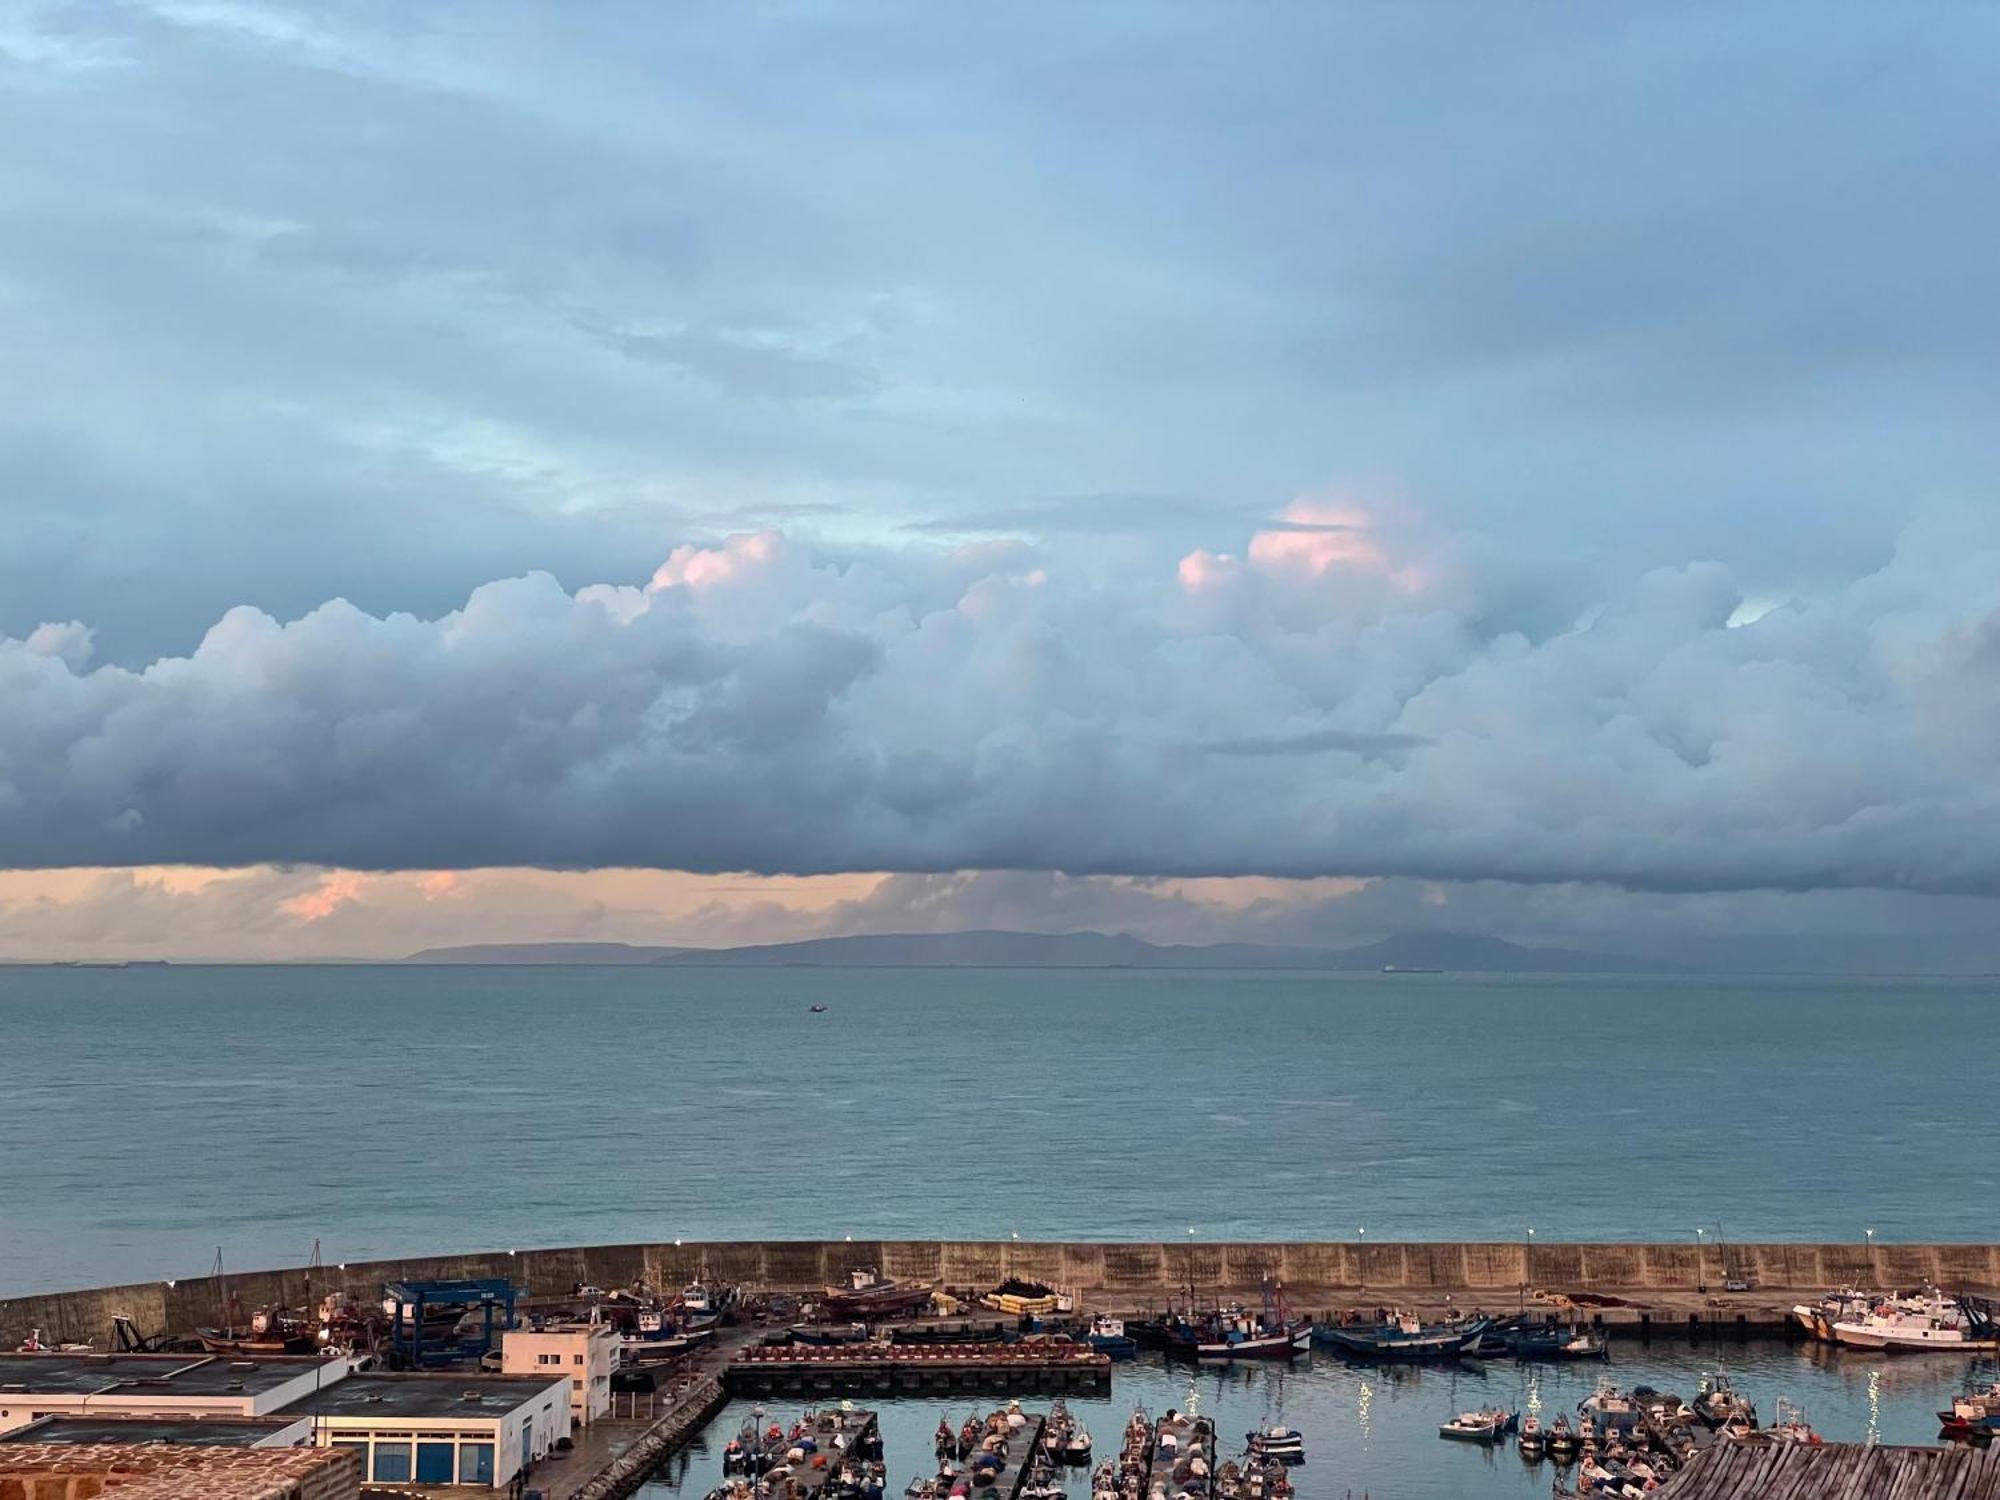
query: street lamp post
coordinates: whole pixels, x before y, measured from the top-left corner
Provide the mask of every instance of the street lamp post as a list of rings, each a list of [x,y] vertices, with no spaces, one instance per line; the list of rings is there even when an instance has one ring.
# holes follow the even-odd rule
[[[1697,1284],[1697,1291],[1702,1294],[1706,1293],[1704,1256],[1703,1258],[1704,1230],[1698,1226],[1694,1230],[1697,1246],[1697,1264],[1696,1268]]]

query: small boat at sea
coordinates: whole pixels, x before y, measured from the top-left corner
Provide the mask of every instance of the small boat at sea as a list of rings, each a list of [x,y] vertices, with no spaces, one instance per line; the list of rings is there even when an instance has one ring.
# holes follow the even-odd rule
[[[910,1311],[929,1302],[933,1290],[930,1284],[910,1282],[880,1276],[873,1267],[865,1267],[852,1270],[847,1288],[825,1287],[822,1302],[824,1310],[832,1318],[878,1318]]]
[[[1487,1409],[1475,1411],[1462,1412],[1440,1427],[1439,1436],[1446,1439],[1491,1444],[1502,1442],[1518,1426],[1518,1414],[1500,1409]]]
[[[1306,1460],[1302,1434],[1296,1429],[1282,1425],[1273,1425],[1246,1433],[1249,1459],[1253,1462],[1269,1460],[1285,1464],[1301,1464]]]
[[[1456,1358],[1478,1341],[1492,1324],[1490,1317],[1472,1317],[1427,1324],[1407,1315],[1399,1315],[1386,1323],[1372,1325],[1331,1323],[1317,1325],[1312,1331],[1313,1341],[1360,1359],[1384,1361],[1415,1361]]]
[[[1135,1358],[1138,1350],[1138,1342],[1127,1332],[1125,1323],[1120,1319],[1100,1314],[1093,1318],[1085,1336],[1092,1348],[1115,1361]]]

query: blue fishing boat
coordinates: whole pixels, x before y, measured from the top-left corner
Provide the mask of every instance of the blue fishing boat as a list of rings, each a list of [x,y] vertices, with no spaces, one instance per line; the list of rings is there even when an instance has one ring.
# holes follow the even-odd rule
[[[1415,1361],[1456,1358],[1468,1351],[1490,1327],[1493,1320],[1482,1316],[1424,1325],[1412,1317],[1400,1316],[1381,1324],[1320,1324],[1314,1330],[1314,1341],[1358,1359],[1378,1361]]]
[[[1513,1353],[1517,1359],[1547,1361],[1603,1360],[1608,1358],[1609,1346],[1606,1336],[1568,1327],[1544,1327],[1520,1330],[1512,1336]]]
[[[1116,1361],[1135,1358],[1138,1351],[1138,1343],[1127,1331],[1122,1320],[1099,1314],[1092,1320],[1086,1337],[1092,1348]]]

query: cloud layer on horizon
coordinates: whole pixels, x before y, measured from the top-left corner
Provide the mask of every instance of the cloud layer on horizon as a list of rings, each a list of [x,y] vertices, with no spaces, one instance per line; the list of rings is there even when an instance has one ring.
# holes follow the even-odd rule
[[[338,600],[285,624],[247,607],[228,611],[190,656],[94,667],[86,625],[48,625],[0,647],[0,850],[12,866],[301,863],[361,868],[660,866],[702,872],[1043,870],[1145,876],[1397,876],[1454,881],[1593,882],[1651,891],[1860,887],[1992,895],[2000,883],[2000,518],[1964,513],[1913,525],[1880,570],[1746,621],[1739,588],[1713,563],[1651,572],[1596,598],[1487,559],[1475,538],[1430,535],[1391,508],[1299,501],[1235,550],[1191,551],[1172,566],[1111,566],[1091,549],[1012,543],[827,552],[766,531],[676,550],[648,584],[564,589],[544,574],[489,583],[444,617],[372,616]]]

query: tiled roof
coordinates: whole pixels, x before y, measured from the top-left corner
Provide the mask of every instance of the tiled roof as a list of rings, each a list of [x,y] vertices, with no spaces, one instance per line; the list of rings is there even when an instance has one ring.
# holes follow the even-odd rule
[[[0,1449],[0,1500],[93,1500],[102,1494],[112,1500],[311,1500],[349,1500],[358,1494],[361,1476],[358,1456],[344,1450],[303,1448],[243,1449],[157,1445],[22,1444]]]

